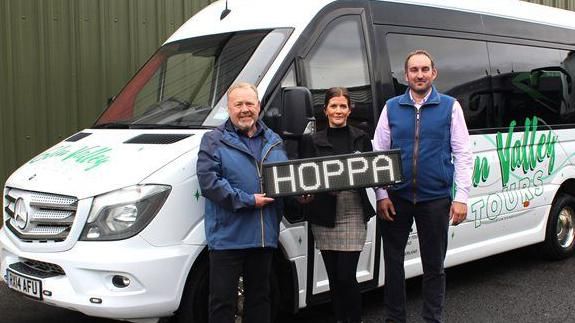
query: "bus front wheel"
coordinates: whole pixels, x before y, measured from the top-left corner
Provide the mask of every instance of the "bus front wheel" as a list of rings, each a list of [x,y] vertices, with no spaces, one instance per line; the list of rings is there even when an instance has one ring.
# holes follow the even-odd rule
[[[173,317],[162,319],[160,323],[208,323],[208,317],[209,278],[209,269],[207,261],[204,261],[193,271],[187,284],[178,310]],[[277,275],[274,269],[272,269],[270,280],[271,293],[270,297],[272,322],[278,316],[281,294]],[[244,305],[244,291],[243,280],[241,277],[238,286],[238,299],[235,322],[240,323]]]

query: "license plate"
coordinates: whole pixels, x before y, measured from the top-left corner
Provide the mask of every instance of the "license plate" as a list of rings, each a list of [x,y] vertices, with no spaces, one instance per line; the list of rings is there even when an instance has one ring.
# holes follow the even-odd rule
[[[30,278],[16,273],[8,269],[7,272],[7,283],[9,288],[16,290],[33,298],[41,300],[42,298],[42,285],[40,280]]]

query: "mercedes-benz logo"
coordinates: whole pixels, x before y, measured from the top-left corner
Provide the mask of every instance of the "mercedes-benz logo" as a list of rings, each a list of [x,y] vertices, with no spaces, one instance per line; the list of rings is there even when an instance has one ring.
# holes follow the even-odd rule
[[[15,204],[14,216],[14,220],[17,227],[22,230],[27,226],[28,222],[28,214],[25,202],[24,202],[23,198],[18,198]]]

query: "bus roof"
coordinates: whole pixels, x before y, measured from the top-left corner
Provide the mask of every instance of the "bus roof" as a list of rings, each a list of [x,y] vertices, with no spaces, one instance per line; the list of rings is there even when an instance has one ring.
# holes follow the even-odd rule
[[[482,14],[499,17],[542,24],[570,29],[575,29],[575,12],[548,6],[528,2],[519,0],[378,0],[388,2],[413,4],[438,8],[450,9],[459,11]]]
[[[226,8],[226,0],[220,0],[209,5],[182,25],[166,42],[170,42],[192,37],[236,31],[288,27],[294,28],[296,35],[300,33],[320,10],[329,4],[339,0],[227,0],[227,8],[232,11],[223,19],[219,19]],[[543,24],[570,29],[575,29],[575,12],[518,0],[374,0],[372,1],[410,4],[461,11]]]
[[[250,30],[289,27],[299,30],[305,28],[314,16],[323,8],[335,0],[228,0],[227,7],[231,11],[224,19],[220,19],[222,13],[226,7],[226,0],[221,0],[211,4],[199,12],[185,23],[169,38],[167,42],[193,37],[211,34],[223,33],[241,30]]]

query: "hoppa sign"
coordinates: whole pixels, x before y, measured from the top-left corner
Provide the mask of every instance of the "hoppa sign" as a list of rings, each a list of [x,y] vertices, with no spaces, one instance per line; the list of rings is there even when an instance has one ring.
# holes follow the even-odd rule
[[[396,184],[402,181],[401,157],[399,150],[382,151],[350,154],[293,160],[285,162],[263,164],[263,175],[264,191],[267,196],[274,197],[351,189],[366,187],[378,187]]]

